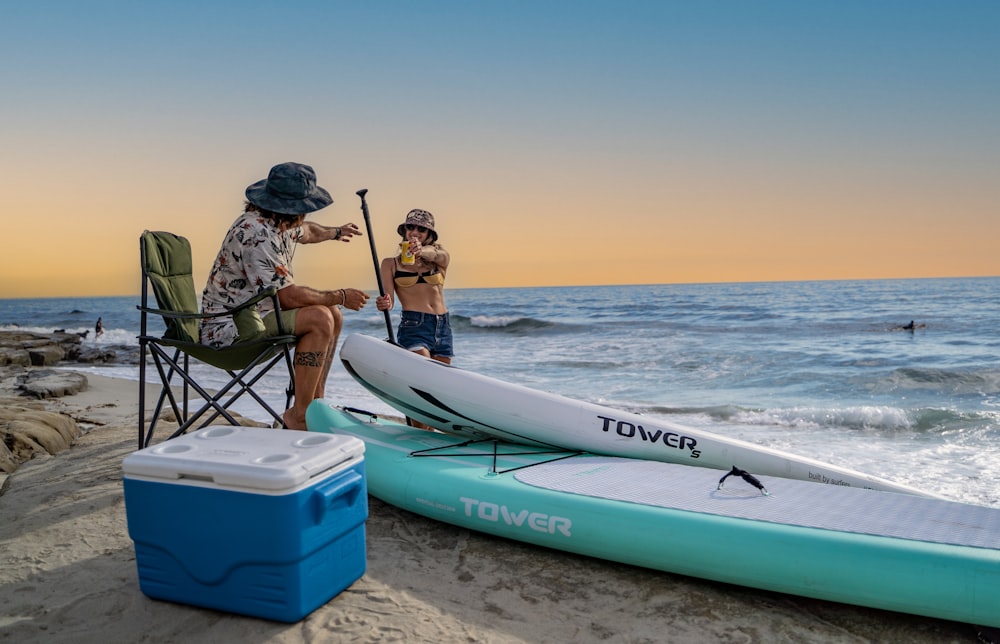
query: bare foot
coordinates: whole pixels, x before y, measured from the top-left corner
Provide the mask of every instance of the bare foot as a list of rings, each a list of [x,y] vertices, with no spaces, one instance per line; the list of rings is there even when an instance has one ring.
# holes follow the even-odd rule
[[[298,430],[307,430],[307,427],[304,414],[296,414],[294,408],[289,408],[283,414],[283,420],[287,429]]]
[[[412,427],[431,431],[436,432],[437,430],[429,425],[423,423],[414,419],[407,417],[407,424]]]

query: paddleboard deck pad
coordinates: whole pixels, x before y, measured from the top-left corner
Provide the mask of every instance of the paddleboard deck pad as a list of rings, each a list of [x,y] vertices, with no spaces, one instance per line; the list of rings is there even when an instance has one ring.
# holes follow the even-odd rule
[[[838,486],[823,486],[781,477],[759,476],[763,491],[725,470],[558,450],[501,441],[470,439],[408,427],[367,414],[342,411],[329,401],[316,400],[306,412],[309,430],[353,435],[365,441],[369,493],[383,501],[427,517],[482,532],[560,550],[648,568],[779,592],[996,627],[1000,622],[1000,509],[904,494]]]
[[[569,398],[484,376],[424,357],[383,340],[360,334],[351,334],[344,342],[339,354],[344,367],[367,391],[407,416],[444,432],[471,438],[496,438],[504,441],[728,470],[735,466],[745,471],[840,486],[892,491],[931,497],[935,494],[861,472],[666,421]]]

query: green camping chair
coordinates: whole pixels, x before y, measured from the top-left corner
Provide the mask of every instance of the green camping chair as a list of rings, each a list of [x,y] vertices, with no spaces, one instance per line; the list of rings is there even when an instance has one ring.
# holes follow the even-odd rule
[[[233,425],[240,425],[227,409],[246,392],[283,427],[283,418],[252,387],[273,367],[283,360],[288,370],[289,383],[286,391],[285,410],[290,407],[294,392],[294,372],[292,358],[297,337],[285,333],[278,315],[279,334],[217,349],[199,343],[199,323],[201,319],[225,316],[256,315],[255,304],[266,298],[272,298],[276,311],[280,311],[276,290],[272,287],[224,314],[201,314],[193,281],[191,248],[187,239],[168,232],[145,231],[139,239],[142,275],[140,330],[139,449],[149,445],[165,402],[169,403],[180,427],[168,438],[174,438],[189,430],[212,409],[212,413],[197,427],[207,426],[220,416]],[[191,358],[228,372],[230,381],[213,395],[192,378],[189,367]],[[161,390],[147,428],[146,422],[146,391],[147,351],[159,375]],[[161,316],[167,329],[162,337],[150,336],[146,328],[149,315]],[[189,410],[189,392],[191,388],[206,402],[192,414]],[[174,384],[180,385],[183,380],[182,404],[178,404]],[[149,285],[155,296],[157,308],[150,307]]]

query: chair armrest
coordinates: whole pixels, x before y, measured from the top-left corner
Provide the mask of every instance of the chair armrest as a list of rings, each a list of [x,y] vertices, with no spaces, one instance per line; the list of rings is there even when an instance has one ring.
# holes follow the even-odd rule
[[[196,319],[211,318],[232,315],[228,312],[214,314],[180,312],[146,307],[137,304],[136,309],[145,313],[159,315],[166,318],[183,319]]]
[[[272,286],[263,290],[253,297],[237,306],[218,313],[195,313],[174,311],[145,307],[139,305],[135,306],[139,311],[151,314],[159,315],[166,318],[181,319],[207,319],[223,317],[234,317],[238,312],[248,308],[269,297],[272,298],[277,314],[281,311],[276,288]],[[279,314],[278,321],[279,332],[284,333]]]
[[[277,290],[275,287],[271,286],[259,292],[259,293],[248,300],[228,310],[229,314],[234,314],[242,310],[250,307],[269,297],[272,298],[276,311],[280,311],[280,308],[277,296]]]

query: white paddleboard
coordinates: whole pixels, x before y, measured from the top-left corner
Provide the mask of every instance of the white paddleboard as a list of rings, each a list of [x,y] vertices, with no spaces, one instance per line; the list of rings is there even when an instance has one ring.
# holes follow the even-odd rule
[[[933,497],[937,496],[912,487],[834,465],[666,421],[577,400],[495,379],[435,361],[371,336],[353,334],[345,340],[339,354],[346,369],[366,390],[407,416],[447,433],[480,438],[495,438],[511,442],[549,446],[597,454],[635,458],[728,470],[735,467],[755,475],[767,475],[833,485],[897,492]]]

